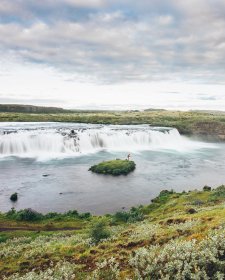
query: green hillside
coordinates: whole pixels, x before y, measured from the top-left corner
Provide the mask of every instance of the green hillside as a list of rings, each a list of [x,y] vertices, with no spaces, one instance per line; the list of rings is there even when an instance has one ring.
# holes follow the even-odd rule
[[[37,114],[42,113],[64,113],[69,111],[61,108],[55,107],[49,107],[39,106],[27,105],[9,104],[0,104],[0,112],[23,113],[33,113]]]
[[[113,215],[97,216],[92,216],[71,211],[64,214],[51,213],[43,215],[32,210],[25,210],[17,212],[13,210],[0,216],[1,233],[0,238],[0,277],[5,280],[26,279],[38,280],[49,279],[169,279],[224,279],[225,273],[225,186],[221,186],[213,190],[206,186],[203,191],[196,191],[177,193],[170,191],[163,191],[149,205],[131,208],[129,212],[119,212]]]

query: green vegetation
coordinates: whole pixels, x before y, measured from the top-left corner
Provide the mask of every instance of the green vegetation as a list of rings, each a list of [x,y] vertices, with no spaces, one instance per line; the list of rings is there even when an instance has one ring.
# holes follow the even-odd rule
[[[13,193],[10,197],[10,200],[14,202],[18,200],[18,194],[17,193]]]
[[[22,210],[16,211],[13,207],[11,210],[6,213],[6,216],[11,219],[13,220],[20,221],[45,221],[51,219],[56,220],[60,220],[69,218],[84,219],[88,219],[92,216],[91,215],[89,212],[80,214],[77,210],[71,210],[65,213],[62,213],[50,212],[45,215],[34,210],[30,208]]]
[[[98,243],[102,240],[106,239],[110,237],[110,233],[108,229],[107,228],[106,223],[103,219],[102,221],[97,222],[92,225],[90,232],[90,236],[93,242],[97,244]]]
[[[91,279],[160,279],[178,280],[183,279],[224,279],[225,275],[225,185],[214,189],[177,193],[173,191],[164,190],[149,205],[131,208],[129,212],[119,212],[112,215],[98,216],[83,215],[74,210],[63,214],[51,213],[45,215],[38,213],[42,216],[34,219],[28,210],[15,211],[14,209],[6,213],[0,214],[0,279],[11,280],[33,280],[52,279],[56,280]],[[20,219],[22,213],[23,220]]]
[[[112,222],[114,223],[118,223],[122,222],[127,223],[132,223],[138,221],[142,221],[144,219],[143,206],[138,206],[140,207],[133,207],[127,212],[124,211],[120,212],[116,212],[113,216]]]
[[[206,186],[203,187],[203,191],[211,191],[211,187],[210,187],[206,185]]]
[[[109,175],[117,176],[122,175],[126,175],[135,170],[135,164],[133,161],[116,159],[117,160],[114,160],[102,162],[96,165],[91,166],[89,170],[95,173]]]
[[[58,114],[51,112],[45,114],[41,113],[37,114],[33,113],[10,113],[4,112],[0,113],[0,121],[16,121],[35,122],[39,121],[46,122],[46,121],[61,122],[91,123],[96,124],[150,124],[151,126],[170,127],[174,127],[178,129],[181,134],[198,136],[206,138],[210,140],[225,140],[225,113],[221,112],[201,111],[192,111],[186,112],[159,110],[152,110],[150,111],[121,111],[117,112],[105,111],[64,111]]]
[[[34,113],[38,114],[39,113],[65,113],[70,111],[66,110],[65,110],[61,108],[53,107],[47,107],[39,106],[27,105],[9,104],[0,104],[0,112],[4,112],[23,113]]]
[[[223,185],[219,187],[215,190],[215,191],[211,193],[210,198],[212,202],[213,200],[219,202],[223,201],[225,198],[225,186]]]

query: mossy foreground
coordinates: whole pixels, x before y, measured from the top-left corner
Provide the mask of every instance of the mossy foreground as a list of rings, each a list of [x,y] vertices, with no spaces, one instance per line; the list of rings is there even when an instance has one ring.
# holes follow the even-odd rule
[[[134,161],[123,160],[117,159],[118,160],[114,160],[102,162],[96,165],[93,165],[89,170],[95,173],[109,175],[117,176],[122,175],[126,175],[135,170],[136,165],[135,165]]]
[[[25,210],[17,212],[13,210],[4,214],[0,214],[0,279],[11,280],[54,280],[95,279],[99,280],[136,279],[166,279],[170,280],[209,279],[225,279],[225,185],[212,190],[206,186],[203,191],[196,191],[177,193],[173,191],[162,191],[149,205],[130,208],[130,212],[118,212],[112,215],[99,216],[83,215],[75,211],[70,211],[64,214],[51,213],[44,215],[31,210]]]

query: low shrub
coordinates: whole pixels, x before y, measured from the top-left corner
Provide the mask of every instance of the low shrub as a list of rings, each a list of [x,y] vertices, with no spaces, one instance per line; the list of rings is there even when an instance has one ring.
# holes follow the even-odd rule
[[[223,229],[214,232],[206,239],[198,243],[194,239],[190,241],[172,241],[163,246],[156,245],[145,248],[138,249],[135,253],[134,257],[131,258],[130,265],[136,269],[136,273],[137,279],[204,279],[224,279],[225,267],[225,262],[224,258],[225,254],[225,242]]]
[[[47,219],[51,219],[60,217],[58,216],[60,215],[61,216],[59,213],[55,212],[51,212],[47,213],[44,217]]]
[[[71,210],[65,213],[50,212],[44,215],[34,210],[29,208],[27,209],[16,211],[15,208],[11,208],[11,210],[6,213],[6,216],[11,219],[21,221],[32,221],[45,220],[49,220],[60,221],[66,218],[71,219],[77,219],[88,220],[91,218],[91,214],[88,212],[79,214],[77,210]]]
[[[24,221],[37,221],[43,219],[43,215],[40,213],[30,208],[22,210],[21,210],[17,212],[17,220]]]
[[[71,210],[65,213],[66,216],[77,217],[79,216],[79,214],[77,210]]]
[[[210,197],[210,199],[215,200],[220,200],[225,198],[225,185],[220,185],[222,186],[217,187],[212,193]]]
[[[113,222],[127,222],[129,218],[129,213],[124,211],[118,211],[118,213],[117,211],[113,217]]]
[[[211,191],[211,187],[210,187],[206,185],[203,187],[203,191]]]
[[[92,226],[90,230],[90,237],[94,243],[99,243],[101,240],[106,239],[110,237],[110,233],[108,229],[107,228],[106,222],[102,220],[102,221],[97,222],[94,224]]]
[[[132,207],[129,212],[122,211],[116,212],[112,217],[112,222],[115,223],[119,222],[132,223],[138,221],[142,221],[144,219],[144,215],[142,209],[143,207],[141,206],[139,207]]]
[[[175,194],[174,190],[168,191],[170,190],[162,190],[159,195],[155,198],[151,200],[151,202],[156,203],[164,203],[169,199],[171,195]]]
[[[43,219],[44,215],[30,208],[22,210],[17,211],[13,208],[5,214],[9,218],[19,221],[35,221]]]
[[[81,219],[85,219],[83,220],[87,219],[87,220],[91,218],[91,213],[87,212],[86,213],[82,213],[77,216]]]
[[[4,235],[0,235],[0,243],[6,242],[8,238],[8,237]]]

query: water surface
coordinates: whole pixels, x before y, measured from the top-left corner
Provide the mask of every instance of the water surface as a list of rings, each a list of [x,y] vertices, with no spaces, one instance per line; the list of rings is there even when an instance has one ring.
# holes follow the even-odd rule
[[[152,128],[146,125],[140,126],[114,126],[44,123],[0,123],[0,211],[6,211],[13,207],[20,209],[29,207],[44,213],[51,211],[62,212],[73,209],[83,212],[89,211],[95,214],[109,213],[136,205],[149,203],[162,189],[173,189],[177,191],[199,189],[206,185],[216,186],[225,183],[225,145],[221,143],[206,143],[193,141],[179,135],[177,130],[169,128]],[[125,158],[129,152],[137,166],[136,170],[127,176],[114,177],[94,174],[88,171],[90,166],[104,160],[119,158]],[[19,200],[13,204],[9,199],[10,195],[16,191],[19,195]]]

